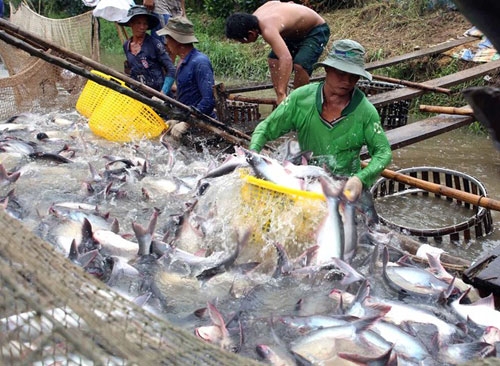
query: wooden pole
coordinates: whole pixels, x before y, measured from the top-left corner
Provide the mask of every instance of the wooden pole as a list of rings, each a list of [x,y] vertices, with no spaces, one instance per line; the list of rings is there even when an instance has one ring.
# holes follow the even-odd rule
[[[423,112],[438,113],[448,114],[461,115],[473,115],[473,111],[472,108],[468,107],[458,107],[460,108],[454,107],[442,106],[424,105],[420,105],[419,110]]]
[[[217,134],[226,139],[231,135],[237,137],[229,142],[246,146],[251,137],[246,134],[227,125],[189,106],[187,106],[172,98],[133,79],[126,75],[84,56],[66,49],[50,42],[42,39],[31,33],[23,30],[19,27],[3,19],[0,19],[0,28],[5,30],[2,39],[6,42],[24,50],[33,55],[63,68],[65,68],[77,74],[118,91],[142,102],[154,108],[164,111],[166,106],[159,108],[162,103],[155,102],[151,99],[146,97],[140,97],[140,94],[129,89],[123,88],[119,90],[102,78],[94,77],[92,73],[82,72],[81,68],[71,69],[72,64],[54,56],[34,48],[39,47],[46,51],[49,49],[61,54],[68,58],[119,79],[134,87],[147,95],[156,97],[167,103],[170,106],[185,113],[185,114],[196,118],[196,122],[190,121],[186,121],[199,125],[200,128],[206,129],[207,124],[218,128],[209,130]],[[203,125],[197,122],[204,121]],[[221,134],[220,129],[226,132]],[[7,32],[13,36],[10,38]]]
[[[137,100],[159,111],[172,115],[173,109],[162,102],[156,101],[129,88],[120,85],[114,82],[95,75],[83,68],[79,67],[49,53],[48,51],[39,50],[25,43],[10,36],[3,31],[0,31],[0,39],[50,63],[69,70],[77,74],[114,90]],[[248,142],[242,139],[201,120],[197,120],[195,125],[205,130],[218,135],[231,143],[244,146],[248,146]],[[182,117],[189,117],[186,112],[181,110]],[[189,122],[194,123],[188,118],[184,118]]]
[[[262,104],[267,104],[271,105],[276,106],[277,104],[276,98],[268,98],[250,97],[239,95],[235,95],[229,94],[231,95],[228,95],[227,99],[236,101],[240,101],[244,102]]]
[[[122,44],[128,39],[128,35],[124,26],[120,25],[116,22],[115,23],[115,27],[116,27],[119,38]]]
[[[378,80],[393,83],[402,85],[418,89],[431,91],[436,92],[443,93],[448,95],[451,94],[451,90],[449,89],[438,87],[431,86],[421,83],[414,82],[403,80],[388,77],[379,75],[372,74],[372,78]]]
[[[500,211],[500,201],[492,199],[487,197],[474,194],[443,185],[434,183],[413,177],[387,169],[384,169],[381,174],[383,177],[397,181],[433,193],[456,199],[473,205],[478,206],[497,211]],[[362,161],[360,166],[366,167],[369,163]]]

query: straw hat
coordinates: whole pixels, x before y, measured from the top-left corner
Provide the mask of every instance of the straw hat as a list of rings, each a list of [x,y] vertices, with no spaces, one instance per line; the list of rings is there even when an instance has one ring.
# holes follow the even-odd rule
[[[192,23],[187,18],[180,16],[169,18],[166,26],[156,32],[157,35],[160,36],[168,35],[178,42],[182,44],[186,44],[198,42],[198,41],[194,34],[194,27]]]
[[[134,6],[130,8],[128,12],[127,17],[118,22],[118,24],[126,26],[130,26],[130,22],[135,16],[144,15],[147,17],[148,23],[148,29],[151,29],[156,27],[159,23],[159,19],[152,13],[147,10],[146,7],[142,6]]]
[[[344,40],[339,40],[334,42],[331,50],[324,61],[316,63],[313,67],[326,66],[331,67],[348,73],[358,75],[372,81],[372,75],[365,70],[365,65],[364,60],[365,50],[357,41],[346,39]]]

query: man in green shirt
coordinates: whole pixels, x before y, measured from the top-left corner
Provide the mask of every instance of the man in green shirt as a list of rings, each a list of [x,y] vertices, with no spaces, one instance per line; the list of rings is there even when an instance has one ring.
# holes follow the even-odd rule
[[[390,163],[392,156],[390,145],[380,122],[380,117],[376,109],[368,100],[362,91],[355,86],[359,79],[363,77],[371,81],[372,77],[364,68],[364,48],[357,42],[350,40],[335,41],[325,60],[314,65],[325,67],[326,77],[323,82],[309,84],[294,90],[271,114],[256,127],[251,140],[250,149],[260,151],[265,144],[282,136],[291,131],[296,131],[301,151],[312,151],[313,155],[311,163],[328,167],[332,174],[348,176],[349,178],[343,191],[349,200],[354,201],[360,196],[362,189],[371,186],[385,167]],[[372,159],[365,169],[361,169],[360,152],[365,144]]]

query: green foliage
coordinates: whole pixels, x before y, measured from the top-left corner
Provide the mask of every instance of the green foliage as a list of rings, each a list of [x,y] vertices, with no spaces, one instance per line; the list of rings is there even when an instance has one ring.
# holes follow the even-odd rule
[[[122,43],[119,38],[116,27],[114,22],[108,21],[98,17],[99,27],[99,31],[100,45],[101,49],[113,54],[123,53]]]
[[[224,28],[225,20],[222,18],[210,18],[203,14],[189,14],[190,19],[194,25],[196,35],[199,41],[196,47],[210,58],[216,77],[261,81],[265,79],[268,71],[267,64],[267,54],[266,45],[261,39],[252,44],[241,44],[237,42],[227,40],[224,35]]]
[[[84,5],[82,1],[68,0],[46,0],[42,1],[28,0],[23,1],[32,9],[43,16],[51,18],[60,19],[71,17],[84,13],[92,9]],[[10,0],[11,5],[17,8],[23,0]]]
[[[216,18],[225,18],[234,12],[235,6],[235,0],[204,0],[204,6],[205,10],[209,16]]]
[[[265,0],[203,0],[204,9],[209,16],[216,18],[221,18],[225,19],[231,14],[235,12],[243,12],[252,13],[261,5],[267,1]]]

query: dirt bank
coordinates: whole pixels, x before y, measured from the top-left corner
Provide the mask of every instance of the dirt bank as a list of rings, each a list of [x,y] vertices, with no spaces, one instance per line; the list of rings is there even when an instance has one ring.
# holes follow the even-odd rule
[[[322,14],[330,26],[332,31],[330,41],[345,38],[355,39],[367,49],[367,61],[385,58],[410,52],[418,48],[424,48],[462,36],[472,26],[459,11],[445,9],[425,10],[406,8],[399,3],[374,1],[362,8],[345,9],[326,14]]]

